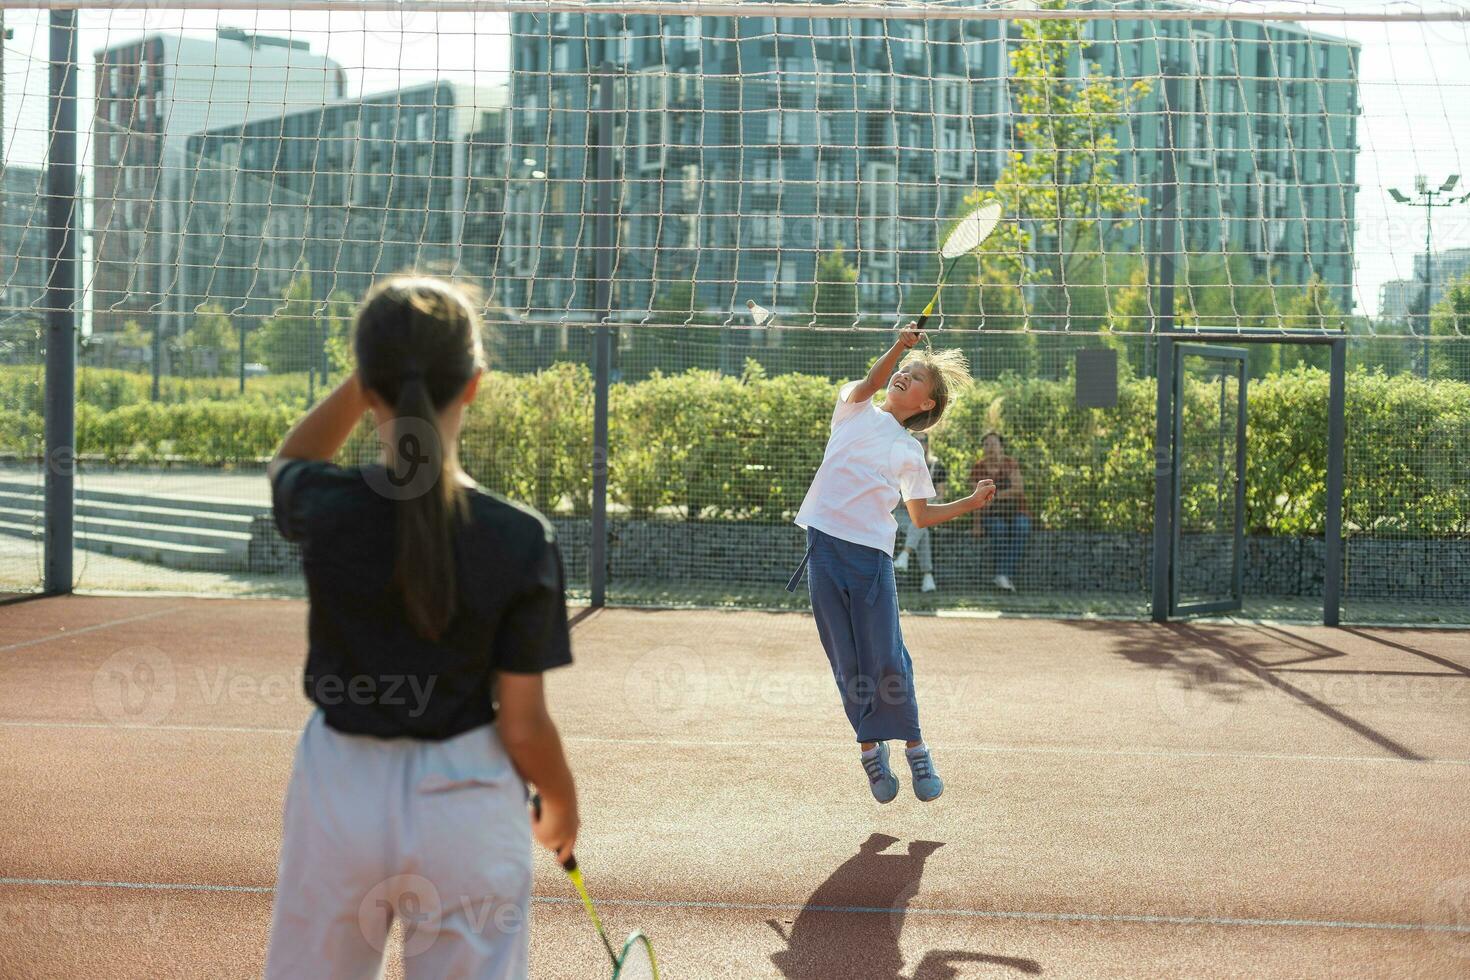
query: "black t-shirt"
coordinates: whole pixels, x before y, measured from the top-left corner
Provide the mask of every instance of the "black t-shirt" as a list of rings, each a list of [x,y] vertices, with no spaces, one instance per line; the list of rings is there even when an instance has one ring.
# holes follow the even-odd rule
[[[351,734],[442,740],[494,721],[493,684],[496,672],[536,673],[571,662],[562,562],[552,526],[538,512],[481,490],[469,490],[469,518],[456,534],[454,544],[458,603],[445,634],[436,642],[419,637],[410,624],[393,581],[395,502],[376,491],[364,475],[369,468],[342,468],[326,462],[294,460],[282,466],[273,479],[274,519],[284,538],[300,543],[310,602],[305,690],[333,729]]]

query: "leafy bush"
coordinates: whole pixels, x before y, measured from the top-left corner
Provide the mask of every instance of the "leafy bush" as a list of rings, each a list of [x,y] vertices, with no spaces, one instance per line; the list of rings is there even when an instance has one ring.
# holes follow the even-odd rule
[[[79,405],[76,416],[78,452],[84,455],[102,455],[113,461],[125,459],[144,461],[165,457],[180,458],[210,466],[254,460],[272,453],[300,412],[289,406],[267,406],[243,402],[219,402],[205,401],[180,404],[138,403],[104,412],[84,403]]]
[[[304,373],[248,378],[244,397],[240,396],[236,377],[186,378],[165,375],[160,380],[160,403],[177,404],[208,400],[245,401],[266,404],[287,404],[305,408],[309,382]],[[105,410],[151,401],[152,381],[149,373],[111,368],[97,368],[78,365],[77,374],[77,402]],[[0,405],[8,409],[39,412],[43,410],[44,388],[44,367],[40,365],[0,366]],[[324,388],[319,378],[316,389],[320,394]]]
[[[796,512],[821,458],[837,384],[808,374],[767,375],[752,361],[739,378],[700,369],[613,386],[610,392],[610,498],[633,514],[786,521]],[[1115,410],[1077,409],[1071,380],[1038,380],[1010,373],[981,381],[958,402],[931,442],[951,472],[950,496],[959,496],[986,431],[1000,430],[1022,467],[1031,509],[1043,528],[1143,532],[1153,523],[1154,382],[1129,377],[1125,368]],[[1345,519],[1350,532],[1465,535],[1470,527],[1470,384],[1353,371],[1348,378]],[[168,381],[166,401],[150,402],[148,377],[121,371],[91,371],[77,408],[78,451],[119,460],[179,458],[214,466],[268,457],[304,407],[304,377],[271,378],[278,395],[223,400],[228,381]],[[592,378],[585,366],[563,363],[534,374],[486,373],[464,423],[462,460],[481,484],[546,510],[589,511],[592,487]],[[1321,534],[1325,504],[1328,378],[1321,369],[1302,367],[1249,382],[1247,529],[1254,534]],[[33,457],[43,441],[37,370],[0,368],[0,451]],[[1186,465],[1206,474],[1185,497],[1186,520],[1206,527],[1217,501],[1211,467],[1219,445],[1207,429],[1218,411],[1218,386],[1192,381],[1186,384],[1187,411],[1201,426]],[[344,451],[343,459],[363,461],[377,453],[372,426],[365,420]]]
[[[835,390],[825,379],[793,374],[767,379],[752,362],[742,378],[723,377],[714,372],[697,370],[669,377],[656,373],[646,381],[615,387],[611,394],[610,429],[610,482],[615,500],[639,516],[670,506],[685,508],[690,516],[781,519],[797,510],[822,456]]]
[[[592,462],[593,385],[590,371],[583,365],[561,363],[534,374],[486,373],[481,382],[480,392],[467,414],[462,435],[462,461],[467,471],[483,485],[548,511],[567,505],[579,515],[590,512],[593,473]]]

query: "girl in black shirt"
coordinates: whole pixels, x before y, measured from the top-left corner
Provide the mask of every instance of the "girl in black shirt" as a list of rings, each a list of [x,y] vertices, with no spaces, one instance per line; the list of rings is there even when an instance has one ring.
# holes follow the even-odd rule
[[[292,428],[270,466],[276,522],[284,537],[300,543],[310,602],[305,690],[317,707],[300,740],[288,793],[266,975],[270,977],[376,976],[393,919],[402,919],[406,975],[520,978],[527,975],[532,834],[562,860],[570,855],[579,825],[574,784],[544,701],[541,672],[571,661],[561,562],[552,527],[539,513],[480,490],[459,465],[457,446],[464,409],[475,397],[483,364],[477,315],[465,297],[450,285],[428,278],[398,278],[372,289],[358,312],[355,341],[357,372]],[[341,469],[330,462],[369,409],[384,445],[382,464]],[[534,824],[527,813],[525,781],[535,782],[543,802]]]

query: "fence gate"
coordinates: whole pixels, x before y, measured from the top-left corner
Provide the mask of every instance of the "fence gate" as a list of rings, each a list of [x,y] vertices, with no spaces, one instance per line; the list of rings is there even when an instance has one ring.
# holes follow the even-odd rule
[[[1247,396],[1246,349],[1198,344],[1176,344],[1174,351],[1174,386],[1172,524],[1170,599],[1170,616],[1240,611],[1243,593]]]

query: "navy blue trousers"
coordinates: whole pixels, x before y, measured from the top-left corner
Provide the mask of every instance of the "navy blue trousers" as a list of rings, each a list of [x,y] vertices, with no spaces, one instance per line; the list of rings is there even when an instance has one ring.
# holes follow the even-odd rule
[[[892,557],[880,550],[839,539],[809,527],[807,556],[802,560],[807,572],[814,617],[849,721],[859,742],[921,739],[911,659],[902,639]],[[800,567],[788,586],[793,592],[801,574]]]

